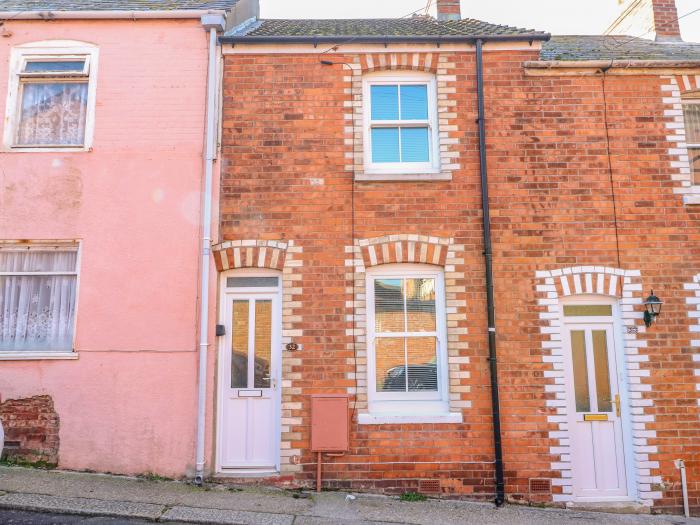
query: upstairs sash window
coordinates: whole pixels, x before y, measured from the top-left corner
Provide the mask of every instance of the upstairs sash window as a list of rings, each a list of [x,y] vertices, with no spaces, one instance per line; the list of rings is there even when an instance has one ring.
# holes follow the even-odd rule
[[[381,76],[377,77],[371,76],[365,83],[366,141],[366,167],[369,172],[393,173],[409,173],[432,172],[437,169],[437,150],[436,99],[433,77],[420,75],[396,80]]]

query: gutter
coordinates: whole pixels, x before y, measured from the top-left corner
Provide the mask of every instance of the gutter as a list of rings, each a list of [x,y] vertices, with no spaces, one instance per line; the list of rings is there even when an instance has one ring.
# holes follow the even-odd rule
[[[494,289],[492,259],[492,247],[486,149],[483,66],[482,40],[478,39],[476,43],[476,62],[478,113],[479,153],[483,218],[483,231],[487,306],[489,362],[491,385],[494,451],[494,462],[496,487],[495,504],[500,507],[505,501],[505,488],[500,413],[496,344],[495,309]]]
[[[305,43],[315,44],[320,43],[334,43],[338,44],[349,43],[371,43],[375,44],[402,43],[475,43],[479,41],[486,42],[541,41],[548,41],[552,35],[548,33],[533,33],[529,34],[507,35],[476,35],[472,36],[458,35],[410,36],[387,35],[383,36],[369,35],[328,35],[310,36],[306,35],[292,36],[257,36],[235,35],[220,37],[220,42],[230,44],[244,43],[253,44],[265,43],[276,44]]]
[[[138,19],[200,19],[204,16],[209,15],[225,16],[225,10],[203,10],[150,10],[146,11],[108,10],[101,11],[97,10],[87,11],[53,11],[49,10],[43,11],[0,11],[0,22],[12,20],[43,20],[66,19],[129,19],[133,20]]]
[[[527,69],[603,69],[618,68],[629,69],[640,68],[644,69],[655,68],[700,68],[700,60],[639,60],[631,59],[629,60],[554,60],[527,61],[522,65]]]
[[[216,158],[216,140],[217,98],[218,78],[217,33],[225,29],[225,18],[221,15],[206,15],[201,17],[202,25],[209,35],[205,141],[204,162],[204,181],[202,215],[201,278],[200,287],[200,328],[197,417],[196,423],[195,483],[201,485],[204,479],[206,423],[207,375],[208,371],[207,361],[209,346],[209,287],[211,258],[212,192],[213,165]]]

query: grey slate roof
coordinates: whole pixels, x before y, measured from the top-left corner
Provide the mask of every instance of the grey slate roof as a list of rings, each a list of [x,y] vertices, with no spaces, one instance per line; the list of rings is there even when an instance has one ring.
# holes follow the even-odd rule
[[[660,43],[650,40],[628,36],[613,35],[579,36],[552,36],[550,40],[544,43],[540,56],[540,60],[559,61],[609,60],[667,60],[671,61],[700,60],[700,43]]]
[[[128,11],[209,10],[207,9],[227,10],[233,7],[238,0],[0,0],[0,12],[27,12],[36,11],[40,12],[53,11],[109,11],[113,10]]]
[[[315,20],[265,19],[246,27],[226,33],[225,39],[252,40],[265,38],[274,39],[316,39],[351,38],[360,40],[364,38],[380,39],[386,37],[393,39],[420,37],[454,37],[499,36],[543,39],[549,37],[547,33],[508,26],[492,24],[472,19],[464,19],[456,21],[440,21],[428,16],[415,16],[408,18],[382,19],[321,19]]]

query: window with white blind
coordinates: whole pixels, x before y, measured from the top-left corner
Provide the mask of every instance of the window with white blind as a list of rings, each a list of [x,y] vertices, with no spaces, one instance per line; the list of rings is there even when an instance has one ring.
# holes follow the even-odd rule
[[[694,185],[700,185],[700,92],[693,97],[683,99],[683,107],[686,137],[692,180]]]
[[[76,246],[0,245],[0,353],[71,352],[73,348],[78,267],[78,250]]]
[[[5,131],[5,146],[9,149],[46,149],[50,150],[61,149],[73,150],[89,148],[91,144],[95,101],[95,81],[97,61],[97,48],[91,45],[64,41],[50,41],[19,46],[13,49],[7,122],[10,124]]]
[[[370,174],[401,174],[434,173],[439,171],[439,143],[437,119],[437,100],[434,75],[418,72],[400,72],[393,71],[389,73],[375,73],[366,75],[363,81],[363,95],[365,171]]]
[[[429,266],[408,264],[398,264],[375,267],[368,271],[367,282],[368,362],[368,388],[370,412],[392,414],[440,414],[448,412],[448,389],[446,358],[446,327],[443,273],[441,269]]]

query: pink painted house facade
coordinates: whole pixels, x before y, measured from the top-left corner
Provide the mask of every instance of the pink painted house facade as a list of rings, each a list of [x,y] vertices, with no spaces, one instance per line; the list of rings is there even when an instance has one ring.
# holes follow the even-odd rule
[[[100,12],[89,2],[52,2],[62,8],[52,12],[26,11],[4,2],[0,28],[0,115],[4,117],[0,155],[0,345],[0,412],[5,429],[6,453],[71,469],[134,474],[153,472],[176,477],[194,473],[197,407],[197,371],[202,264],[203,198],[207,172],[216,181],[218,164],[207,151],[208,83],[218,84],[216,33],[236,18],[236,0],[210,2],[162,2],[129,10],[129,2],[100,3]]]

